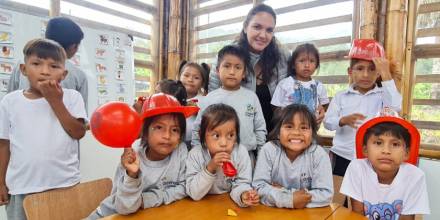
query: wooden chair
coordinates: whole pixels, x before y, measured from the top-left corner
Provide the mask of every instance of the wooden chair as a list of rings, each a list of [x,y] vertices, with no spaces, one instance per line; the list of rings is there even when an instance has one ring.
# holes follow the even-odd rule
[[[106,178],[78,184],[71,187],[51,190],[26,196],[23,203],[24,209],[28,220],[49,220],[53,219],[60,220],[75,220],[82,219],[88,216],[93,210],[97,208],[101,201],[105,198],[110,195],[112,187],[112,182],[110,178]]]
[[[346,196],[340,193],[340,189],[342,182],[343,178],[342,176],[334,175],[333,176],[333,182],[334,190],[333,203],[337,203],[341,205],[343,205],[345,200]]]

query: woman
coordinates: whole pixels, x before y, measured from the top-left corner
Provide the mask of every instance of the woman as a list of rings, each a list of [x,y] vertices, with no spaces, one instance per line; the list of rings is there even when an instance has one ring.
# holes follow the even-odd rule
[[[239,37],[235,43],[244,48],[248,53],[248,58],[246,76],[242,82],[242,86],[256,92],[262,107],[265,120],[266,120],[267,130],[270,131],[272,127],[271,119],[272,121],[273,111],[270,102],[278,82],[287,76],[287,52],[280,49],[274,35],[274,31],[276,23],[276,15],[274,11],[271,7],[264,4],[260,4],[251,9],[246,18],[243,24],[243,28]],[[212,68],[210,73],[209,86],[209,91],[219,88],[221,85],[219,78],[215,71],[216,68]]]

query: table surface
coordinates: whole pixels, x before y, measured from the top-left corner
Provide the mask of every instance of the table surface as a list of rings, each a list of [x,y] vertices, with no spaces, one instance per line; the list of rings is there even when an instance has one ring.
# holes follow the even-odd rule
[[[230,199],[229,194],[222,194],[220,195],[211,195],[205,196],[201,201],[194,201],[188,197],[186,198],[168,205],[164,205],[156,208],[152,208],[141,210],[133,214],[124,216],[117,214],[102,218],[106,220],[119,220],[142,219],[156,219],[160,220],[173,219],[183,220],[188,219],[270,219],[275,219],[279,220],[284,219],[325,219],[331,216],[341,205],[334,203],[327,207],[299,209],[289,209],[269,207],[261,204],[255,207],[240,208]],[[228,208],[236,211],[237,217],[227,215]]]
[[[352,211],[349,209],[342,206],[341,206],[337,208],[327,220],[339,220],[343,219],[356,220],[369,220],[364,216],[362,215]]]

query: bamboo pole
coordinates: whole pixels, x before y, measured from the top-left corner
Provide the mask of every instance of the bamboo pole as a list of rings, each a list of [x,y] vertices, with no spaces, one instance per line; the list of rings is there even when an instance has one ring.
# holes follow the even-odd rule
[[[354,0],[353,16],[352,23],[352,40],[354,39],[358,39],[360,35],[360,27],[359,29],[360,23],[360,6],[361,8],[360,0]]]
[[[170,0],[170,17],[168,30],[169,36],[168,43],[169,41],[168,54],[168,62],[167,73],[166,75],[168,79],[177,79],[178,73],[178,68],[181,61],[183,52],[182,48],[183,42],[183,35],[181,29],[182,25],[186,23],[182,20],[184,19],[181,13],[182,0]]]
[[[189,12],[188,17],[189,17],[188,21],[190,26],[189,27],[189,33],[188,42],[192,42],[188,45],[188,58],[192,61],[196,61],[197,57],[196,56],[197,50],[197,46],[196,42],[198,39],[197,32],[195,28],[195,27],[199,25],[198,23],[198,19],[196,19],[192,18],[191,11],[192,11],[198,7],[198,1],[196,0],[189,0],[187,1],[191,4],[190,5],[188,8]]]
[[[161,17],[163,13],[162,9],[161,8],[162,3],[159,3],[162,1],[156,0],[155,1],[155,6],[156,4],[159,10],[157,14],[159,16],[153,16],[152,27],[152,32],[157,34],[152,34],[151,43],[151,52],[152,60],[159,60],[161,59],[159,54],[160,52],[161,47],[158,45],[162,45],[161,42],[162,33],[161,28]],[[158,63],[155,63],[152,76],[150,78],[150,88],[149,92],[151,95],[154,91],[154,88],[160,77],[160,70],[161,66],[159,61]]]
[[[55,17],[60,16],[61,12],[60,14],[60,0],[50,0],[50,5],[49,16],[51,17]]]
[[[415,65],[415,58],[412,56],[416,38],[416,28],[417,10],[418,0],[409,1],[408,10],[408,23],[407,21],[406,44],[404,68],[402,79],[402,87],[401,91],[403,99],[402,108],[402,114],[403,118],[409,120],[411,113],[411,109],[413,102],[413,90],[415,82],[415,75],[414,71]]]
[[[378,18],[377,41],[384,45],[385,41],[385,29],[386,21],[387,5],[387,1],[379,1],[379,11]]]
[[[391,67],[391,72],[394,79],[397,87],[400,91],[402,87],[402,74],[403,66],[405,59],[405,51],[407,16],[407,5],[406,0],[388,0],[387,20],[386,29],[385,42],[385,46],[387,57],[390,61],[396,64]]]
[[[169,16],[169,1],[171,0],[162,0],[164,1],[159,0],[160,4],[160,21],[159,32],[160,36],[159,41],[160,48],[159,49],[159,68],[157,81],[159,81],[164,78],[166,78],[166,75],[168,63],[168,58],[167,54],[168,48],[168,40],[169,34],[168,36]]]
[[[376,39],[377,28],[378,18],[378,4],[377,0],[363,0],[365,1],[361,1],[360,30],[360,38],[365,39]]]

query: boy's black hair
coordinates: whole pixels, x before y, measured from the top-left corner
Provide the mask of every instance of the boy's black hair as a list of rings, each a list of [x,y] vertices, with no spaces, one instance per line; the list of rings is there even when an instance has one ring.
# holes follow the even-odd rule
[[[236,140],[237,144],[241,143],[240,142],[240,124],[239,119],[235,110],[231,106],[222,103],[214,104],[207,107],[203,113],[201,121],[199,133],[201,145],[205,146],[206,139],[205,136],[207,132],[231,120],[235,121],[235,127],[237,139]]]
[[[65,61],[67,58],[67,56],[64,49],[62,48],[60,44],[52,40],[37,38],[39,39],[34,39],[26,43],[26,44],[23,49],[24,58],[25,62],[26,62],[29,57],[35,54],[38,58],[45,59],[51,58],[55,61],[62,63],[64,65]]]
[[[178,80],[164,79],[160,81],[159,80],[158,84],[160,91],[161,92],[170,95],[174,96],[179,102],[182,106],[186,106],[187,104],[187,95],[186,90],[181,81]]]
[[[246,72],[246,68],[247,68],[246,64],[248,63],[249,57],[245,51],[244,52],[243,48],[237,45],[226,45],[218,52],[217,59],[217,69],[218,71],[223,60],[225,55],[232,55],[237,57],[243,62],[244,72],[245,74]]]
[[[202,77],[202,87],[206,93],[208,90],[208,83],[209,79],[210,67],[208,64],[204,63],[199,64],[194,62],[189,62],[185,60],[183,60],[179,66],[179,77],[180,77],[186,67],[192,67],[197,69],[200,73]]]
[[[296,76],[295,63],[296,60],[301,53],[303,53],[312,54],[315,58],[317,63],[316,64],[316,68],[317,70],[320,66],[320,62],[319,51],[313,44],[307,43],[304,44],[298,45],[294,51],[293,51],[291,56],[288,61],[288,73],[293,76]]]
[[[367,129],[363,138],[363,146],[366,146],[369,138],[374,135],[375,136],[379,136],[385,134],[390,134],[394,137],[404,140],[406,147],[407,150],[409,150],[411,142],[411,136],[409,132],[406,128],[399,124],[394,122],[383,122],[375,125]]]
[[[283,124],[291,122],[296,114],[300,114],[301,117],[304,122],[309,125],[312,130],[312,135],[315,140],[317,136],[318,125],[317,127],[315,115],[311,113],[308,109],[306,105],[300,104],[291,104],[281,109],[278,114],[276,114],[272,121],[276,123],[273,129],[269,134],[268,139],[272,141],[279,140],[279,135]]]
[[[57,42],[66,50],[73,44],[80,44],[80,43],[84,36],[84,34],[80,27],[74,22],[70,19],[65,17],[56,17],[51,19],[50,19],[47,25],[45,34],[45,38],[53,40]]]
[[[146,118],[143,123],[141,138],[141,145],[142,147],[146,147],[148,144],[148,139],[147,141],[148,135],[149,129],[148,129],[151,124],[159,117],[164,115],[166,114],[159,114],[161,115],[157,115],[150,117]],[[167,113],[170,114],[176,119],[177,119],[181,134],[180,135],[180,143],[183,139],[184,140],[186,128],[186,120],[183,114],[181,113]]]

